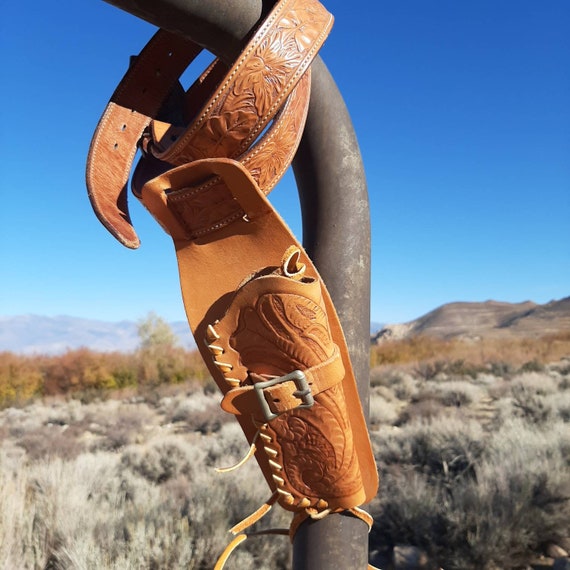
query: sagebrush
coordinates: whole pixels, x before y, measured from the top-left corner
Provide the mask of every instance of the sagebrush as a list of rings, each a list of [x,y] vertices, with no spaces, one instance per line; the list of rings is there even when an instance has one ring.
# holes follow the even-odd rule
[[[82,351],[60,357],[19,357],[3,354],[3,394],[8,394],[6,378],[11,378],[12,404],[0,412],[0,568],[49,570],[210,568],[231,537],[227,529],[262,505],[270,493],[254,460],[231,474],[215,474],[214,467],[234,464],[247,452],[247,443],[236,421],[219,409],[220,396],[202,369],[191,370],[198,360],[172,353],[173,361],[162,363],[162,369],[185,371],[166,382],[141,375],[117,388],[111,383],[92,382],[106,371],[144,371],[136,355],[100,355]],[[551,342],[527,351],[523,359],[519,351],[494,354],[492,363],[467,358],[471,346],[434,356],[426,349],[427,359],[385,364],[371,368],[370,416],[372,440],[381,479],[380,491],[370,507],[375,523],[369,538],[372,559],[398,545],[412,545],[424,551],[433,567],[448,570],[523,569],[549,545],[570,538],[570,357],[549,362],[546,346],[560,346]],[[230,558],[227,568],[289,569],[291,545],[287,537],[266,536],[248,539]],[[288,527],[291,515],[276,507],[256,528]],[[14,396],[15,379],[20,372],[39,388]],[[55,394],[48,395],[42,381],[62,363]],[[398,349],[408,356],[408,344]],[[61,394],[65,382],[70,390]]]

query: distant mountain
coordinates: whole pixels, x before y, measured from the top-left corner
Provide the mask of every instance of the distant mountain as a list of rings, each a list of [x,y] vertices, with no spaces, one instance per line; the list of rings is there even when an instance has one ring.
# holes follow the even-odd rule
[[[570,331],[570,296],[560,300],[541,305],[529,301],[515,304],[493,301],[478,303],[459,302],[446,304],[413,321],[402,324],[383,325],[379,323],[370,323],[371,342],[402,338],[423,334],[446,339],[452,338],[532,337],[563,331]],[[21,354],[58,354],[70,349],[85,347],[97,351],[108,352],[112,351],[127,352],[135,350],[139,343],[136,321],[109,322],[66,316],[51,317],[32,315],[22,316],[0,317],[0,351],[9,351]],[[196,345],[186,322],[171,322],[170,326],[184,348],[193,349]]]
[[[384,340],[407,338],[423,334],[444,339],[459,338],[480,338],[539,337],[547,334],[570,331],[570,296],[562,299],[541,305],[528,301],[520,303],[511,303],[488,301],[479,303],[459,302],[446,304],[413,321],[402,324],[387,325],[371,337],[373,342],[380,342]]]
[[[50,317],[33,315],[0,317],[0,351],[9,351],[21,354],[58,354],[70,349],[85,347],[97,351],[108,352],[112,351],[127,352],[134,350],[139,345],[139,339],[136,322],[131,321],[109,322],[65,316]],[[195,348],[195,343],[186,321],[169,323],[184,348]]]

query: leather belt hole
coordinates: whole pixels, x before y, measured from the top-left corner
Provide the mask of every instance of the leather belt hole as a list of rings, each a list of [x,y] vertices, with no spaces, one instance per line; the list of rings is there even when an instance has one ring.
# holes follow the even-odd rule
[[[121,128],[121,131],[125,131],[127,127],[126,123],[125,125],[124,123]]]
[[[115,150],[118,149],[119,145],[116,141],[113,146],[114,151]]]

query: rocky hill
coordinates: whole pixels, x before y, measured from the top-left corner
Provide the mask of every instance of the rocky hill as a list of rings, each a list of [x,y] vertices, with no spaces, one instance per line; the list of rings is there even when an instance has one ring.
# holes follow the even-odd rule
[[[418,335],[427,335],[444,339],[459,338],[476,338],[538,337],[547,334],[570,331],[570,296],[541,305],[528,301],[520,303],[509,303],[490,300],[485,302],[458,302],[446,304],[415,320],[402,324],[387,325],[372,337],[372,341],[376,343],[385,340],[400,339]]]

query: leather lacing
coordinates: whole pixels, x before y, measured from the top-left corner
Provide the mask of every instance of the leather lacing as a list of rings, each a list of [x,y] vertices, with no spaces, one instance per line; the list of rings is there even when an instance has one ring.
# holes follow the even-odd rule
[[[306,519],[320,520],[332,513],[346,512],[364,521],[370,530],[374,519],[365,511],[357,507],[342,511],[329,508],[328,502],[322,498],[312,502],[308,497],[302,497],[295,505],[295,498],[286,488],[286,480],[280,475],[284,468],[277,460],[279,452],[273,445],[273,440],[269,433],[269,423],[257,421],[252,415],[250,416],[256,431],[252,439],[248,450],[244,457],[232,466],[214,468],[219,473],[229,473],[243,466],[253,457],[260,445],[266,455],[271,471],[271,475],[276,487],[270,498],[254,512],[228,530],[234,537],[219,557],[214,570],[222,570],[231,553],[245,540],[250,536],[255,536],[273,534],[288,535],[292,542],[298,528]],[[244,532],[264,517],[279,499],[285,504],[299,509],[294,515],[289,529],[270,529],[248,533]],[[216,323],[206,326],[205,343],[211,355],[214,364],[231,388],[239,387],[243,383],[237,378],[230,376],[233,369],[232,364],[223,361],[224,349],[217,343],[221,338],[215,327]],[[282,257],[280,271],[283,276],[299,281],[303,279],[306,267],[300,260],[300,250],[295,246],[290,246]]]
[[[309,518],[316,520],[323,518],[332,512],[328,509],[319,516],[312,515],[308,509],[297,513],[294,516],[289,529],[269,529],[247,533],[243,532],[264,517],[271,509],[273,505],[278,499],[279,494],[276,490],[268,500],[258,509],[233,527],[228,531],[235,536],[221,554],[216,563],[214,570],[223,570],[225,564],[235,549],[249,537],[268,535],[282,535],[289,536],[291,543],[297,531],[301,524]],[[340,512],[349,513],[367,524],[370,532],[373,522],[371,515],[362,509],[356,507]],[[369,564],[367,570],[380,570]]]

